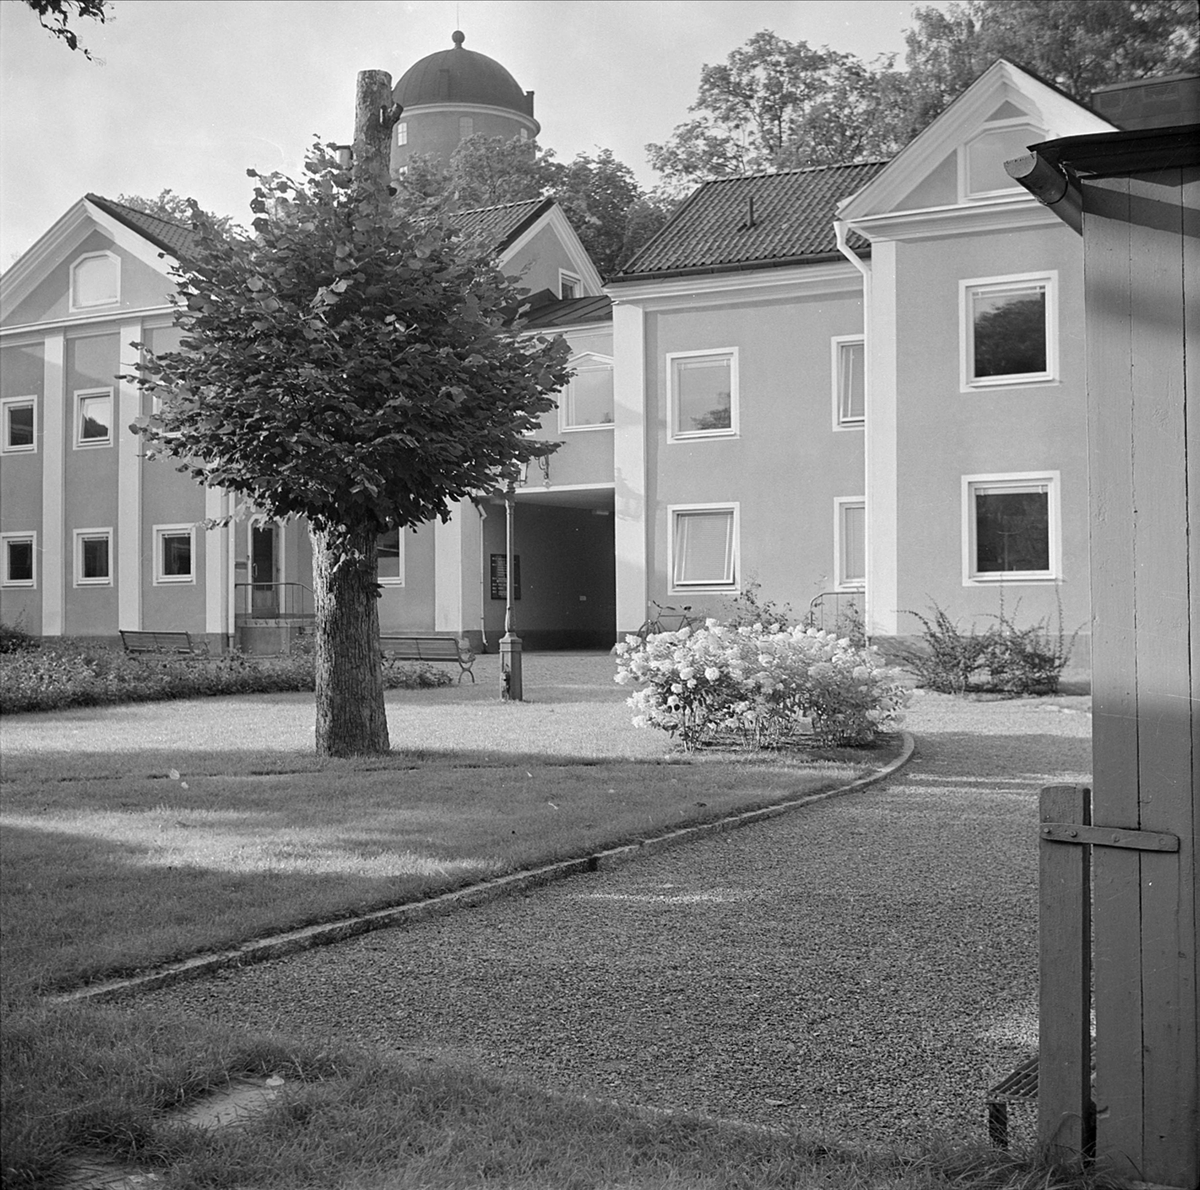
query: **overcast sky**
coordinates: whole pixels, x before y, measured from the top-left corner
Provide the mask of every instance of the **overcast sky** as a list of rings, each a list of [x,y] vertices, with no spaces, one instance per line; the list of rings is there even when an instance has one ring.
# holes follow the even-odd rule
[[[759,30],[872,58],[902,52],[914,5],[908,0],[336,0],[108,0],[112,18],[103,26],[84,20],[73,25],[97,62],[90,62],[41,29],[32,11],[19,0],[0,0],[0,268],[5,268],[85,193],[155,195],[166,187],[246,223],[250,189],[245,169],[297,171],[313,135],[330,142],[351,140],[356,71],[383,68],[396,80],[416,59],[450,46],[451,31],[463,28],[467,47],[499,60],[534,97],[542,144],[564,158],[608,147],[648,185],[656,180],[645,159],[644,144],[666,140],[694,100],[702,64],[719,62]]]

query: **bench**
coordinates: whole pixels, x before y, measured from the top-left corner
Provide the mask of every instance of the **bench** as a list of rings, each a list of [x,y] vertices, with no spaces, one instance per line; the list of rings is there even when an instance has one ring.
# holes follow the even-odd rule
[[[460,666],[459,683],[464,673],[469,675],[475,683],[472,666],[476,656],[465,640],[452,636],[419,636],[381,635],[380,640],[384,667],[388,668],[400,661],[454,662]]]
[[[206,655],[208,651],[207,641],[194,642],[189,631],[119,630],[124,649],[127,653]]]

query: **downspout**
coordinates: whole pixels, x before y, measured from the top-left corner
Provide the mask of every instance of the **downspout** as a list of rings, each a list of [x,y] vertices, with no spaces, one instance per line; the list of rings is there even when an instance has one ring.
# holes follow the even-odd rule
[[[1082,193],[1076,178],[1061,166],[1042,156],[1035,150],[1025,155],[1005,162],[1003,167],[1011,177],[1078,234],[1082,234]]]
[[[850,228],[844,219],[835,219],[834,226],[837,250],[861,273],[863,280],[863,313],[865,366],[864,371],[864,403],[869,406],[870,382],[870,332],[871,288],[872,276],[870,266],[849,247],[847,240]],[[871,506],[869,491],[869,476],[866,465],[867,453],[867,436],[871,431],[871,419],[868,415],[864,422],[864,498],[868,511]],[[867,611],[866,604],[871,587],[869,568],[864,585],[864,602],[863,615],[865,639],[869,645],[871,618]],[[864,559],[869,563],[870,516],[864,516]]]
[[[484,535],[484,523],[488,517],[481,501],[473,501],[480,517],[480,545],[479,568],[481,649],[483,653],[488,653],[488,646],[486,630],[487,588],[486,583],[486,553]]]

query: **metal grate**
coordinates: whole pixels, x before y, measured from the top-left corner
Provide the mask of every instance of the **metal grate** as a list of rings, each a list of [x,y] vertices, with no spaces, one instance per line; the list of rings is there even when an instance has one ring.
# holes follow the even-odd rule
[[[989,1138],[994,1147],[1007,1148],[1009,1140],[1009,1104],[1013,1102],[1036,1102],[1038,1095],[1038,1055],[1034,1054],[987,1092],[986,1106]]]

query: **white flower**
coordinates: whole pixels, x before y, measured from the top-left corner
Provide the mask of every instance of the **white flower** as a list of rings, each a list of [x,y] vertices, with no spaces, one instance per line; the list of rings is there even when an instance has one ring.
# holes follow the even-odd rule
[[[689,665],[684,665],[679,671],[679,675],[680,679],[686,681],[694,676],[694,668]]]
[[[717,681],[721,677],[721,672],[718,668],[710,666],[705,670],[704,675],[707,680],[711,682]]]

